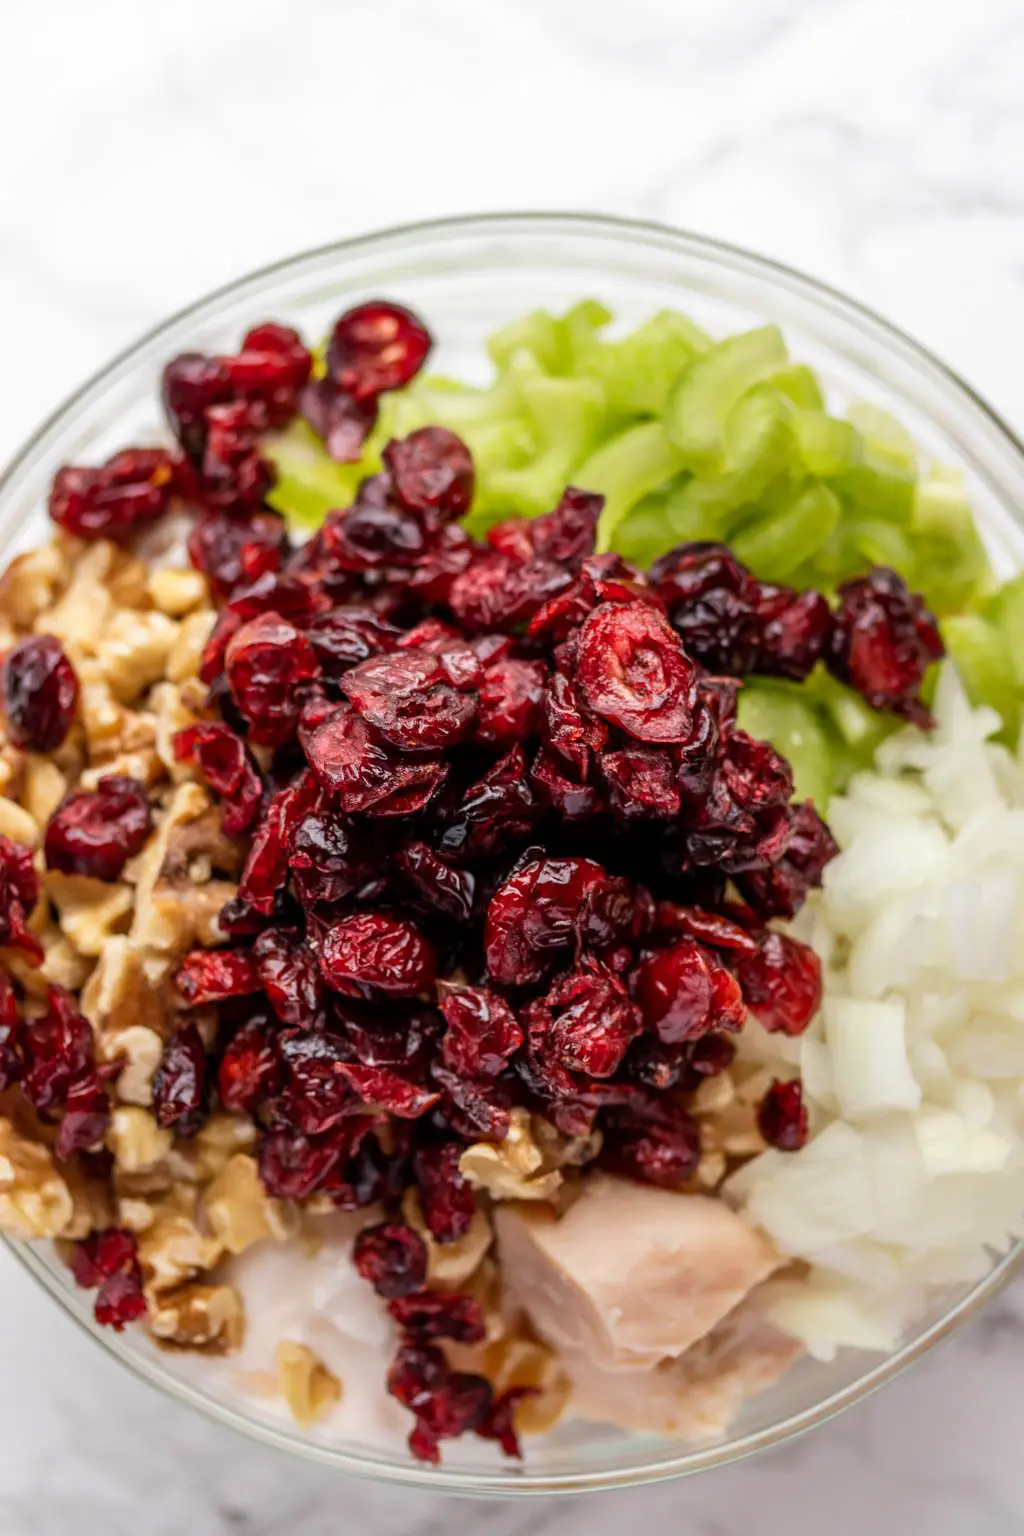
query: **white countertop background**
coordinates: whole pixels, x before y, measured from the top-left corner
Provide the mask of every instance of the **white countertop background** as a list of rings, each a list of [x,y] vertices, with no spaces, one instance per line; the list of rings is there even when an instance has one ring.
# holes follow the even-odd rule
[[[1019,0],[286,0],[0,0],[0,460],[71,388],[161,316],[247,269],[332,238],[418,217],[506,208],[583,209],[650,216],[728,239],[803,267],[873,305],[923,340],[1024,429],[1024,4]],[[0,1531],[5,1536],[485,1536],[611,1536],[630,1524],[658,1536],[892,1536],[906,1527],[934,1536],[1002,1536],[1024,1529],[1024,1282],[910,1375],[792,1449],[701,1480],[583,1501],[465,1503],[351,1483],[246,1444],[139,1385],[74,1329],[5,1254],[0,1254]]]

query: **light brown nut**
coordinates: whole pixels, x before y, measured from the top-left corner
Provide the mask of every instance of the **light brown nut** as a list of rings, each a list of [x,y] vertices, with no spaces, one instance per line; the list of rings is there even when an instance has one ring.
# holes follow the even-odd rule
[[[195,766],[189,761],[178,761],[175,755],[173,743],[176,733],[196,723],[197,716],[182,700],[180,686],[166,681],[155,685],[150,693],[149,704],[155,722],[156,750],[167,773],[176,782],[195,777]]]
[[[124,1064],[115,1084],[116,1096],[122,1104],[145,1107],[152,1103],[152,1082],[163,1055],[163,1039],[155,1031],[140,1025],[102,1037],[98,1043],[97,1055],[101,1061],[121,1059]]]
[[[37,847],[41,840],[41,830],[34,817],[13,799],[0,797],[0,835],[6,836],[13,841],[31,847]]]
[[[545,1170],[583,1167],[593,1161],[600,1153],[603,1142],[602,1132],[596,1130],[586,1136],[566,1136],[542,1116],[534,1114],[531,1118],[531,1133],[536,1146],[542,1151]]]
[[[147,788],[152,788],[166,778],[166,768],[154,744],[130,751],[119,751],[82,771],[78,786],[85,790],[94,790],[104,776],[121,775],[136,780]],[[139,720],[138,716],[126,716],[126,722]]]
[[[177,634],[178,624],[160,612],[119,609],[112,614],[95,648],[102,675],[116,701],[129,705],[148,687],[164,677],[167,659]]]
[[[40,826],[44,825],[67,792],[68,785],[66,777],[51,757],[42,754],[28,753],[25,758],[24,775],[18,798],[24,808]]]
[[[52,542],[13,558],[0,580],[0,611],[20,630],[31,630],[38,616],[51,609],[70,574],[67,560],[62,550]]]
[[[282,1203],[267,1195],[260,1181],[255,1158],[238,1152],[231,1157],[206,1187],[201,1198],[201,1205],[207,1228],[220,1241],[226,1253],[236,1256],[260,1240],[271,1237],[280,1241],[291,1235],[297,1227],[297,1219],[289,1217]]]
[[[731,1076],[724,1072],[708,1078],[705,1078],[691,1095],[687,1106],[691,1114],[701,1117],[719,1115],[736,1100],[736,1088]]]
[[[146,562],[127,550],[119,547],[111,564],[106,583],[116,610],[128,609],[147,609],[152,606],[149,590],[149,570]]]
[[[562,1183],[562,1174],[556,1170],[543,1172],[544,1155],[534,1140],[529,1111],[517,1106],[511,1111],[509,1131],[504,1141],[497,1143],[482,1142],[469,1146],[460,1158],[459,1171],[476,1188],[485,1190],[494,1200],[551,1200]]]
[[[148,579],[148,595],[153,605],[163,613],[173,618],[181,618],[195,609],[209,605],[209,589],[205,578],[201,572],[187,568],[161,567],[150,572]]]
[[[63,1234],[74,1219],[74,1204],[68,1184],[57,1170],[49,1150],[44,1146],[21,1135],[8,1119],[0,1118],[0,1230],[23,1239],[53,1238]]]
[[[149,1202],[137,1197],[125,1196],[118,1199],[116,1203],[117,1220],[116,1224],[132,1232],[141,1233],[151,1226],[155,1218],[153,1207]]]
[[[13,798],[19,798],[23,789],[27,755],[22,749],[3,739],[0,734],[0,794]]]
[[[195,925],[177,890],[160,886],[171,843],[183,828],[203,815],[210,807],[209,795],[196,783],[183,783],[175,788],[160,824],[140,854],[126,868],[126,877],[135,883],[135,905],[130,937],[133,946],[141,954],[147,977],[154,983],[162,981],[174,963],[189,947]]]
[[[513,1388],[531,1388],[536,1395],[519,1401],[513,1410],[515,1426],[520,1433],[534,1435],[547,1433],[563,1417],[571,1392],[571,1382],[553,1349],[527,1336],[514,1334],[490,1347],[484,1357],[483,1372],[489,1379],[497,1395]]]
[[[77,669],[80,683],[79,716],[84,734],[89,761],[94,764],[112,759],[121,748],[121,742],[126,730],[128,712],[114,699],[106,680],[99,671],[99,665],[93,658],[81,663]]]
[[[115,935],[106,943],[82,992],[82,1009],[95,1026],[100,1041],[121,1042],[109,1052],[111,1056],[121,1051],[131,1060],[143,1061],[151,1051],[148,1043],[140,1038],[134,1044],[125,1038],[134,1032],[155,1037],[159,1045],[165,1024],[165,1008],[161,990],[152,986],[145,975],[141,957],[126,935]],[[133,1099],[129,1102],[148,1102]]]
[[[211,1269],[223,1255],[220,1241],[201,1232],[194,1217],[196,1192],[178,1187],[154,1204],[154,1219],[140,1236],[139,1255],[148,1294],[164,1292]]]
[[[24,989],[28,998],[44,1001],[49,985],[56,985],[77,992],[88,979],[92,963],[75,949],[47,915],[47,903],[42,906],[43,922],[37,923],[34,916],[29,926],[39,937],[44,949],[43,962],[38,966],[30,966],[22,952],[15,950],[0,950],[0,962]]]
[[[173,1144],[172,1131],[160,1128],[150,1111],[140,1106],[125,1105],[114,1108],[106,1137],[106,1145],[113,1155],[116,1167],[130,1174],[142,1172],[158,1165],[169,1153]]]
[[[113,603],[106,583],[116,551],[115,546],[103,539],[85,545],[72,563],[69,582],[61,598],[55,605],[37,613],[33,622],[35,630],[55,635],[69,648],[86,655],[93,655],[111,618]]]
[[[203,651],[216,619],[215,613],[211,610],[202,610],[188,615],[178,626],[178,632],[166,658],[165,675],[171,682],[182,683],[189,679],[198,677]]]
[[[256,1130],[251,1120],[234,1114],[219,1112],[211,1115],[196,1137],[191,1142],[196,1178],[201,1181],[211,1180],[220,1173],[237,1153],[250,1151],[256,1144]],[[211,1011],[209,1016],[215,1023],[215,1014]],[[200,1019],[193,1015],[202,1030]],[[212,1042],[212,1038],[204,1042],[209,1046]]]
[[[99,956],[110,939],[126,928],[133,906],[132,888],[120,882],[106,882],[80,875],[69,875],[49,869],[43,877],[46,892],[59,911],[60,928],[79,954],[91,958]]]
[[[309,1347],[300,1343],[286,1340],[279,1343],[275,1351],[275,1361],[281,1390],[294,1420],[301,1428],[308,1428],[324,1416],[342,1396],[342,1384]]]
[[[166,1347],[220,1356],[237,1353],[244,1341],[245,1317],[242,1299],[235,1287],[223,1284],[190,1283],[151,1299],[148,1325],[153,1336]]]
[[[702,1153],[696,1174],[696,1182],[702,1188],[708,1190],[715,1190],[727,1173],[727,1161],[724,1151],[716,1149]]]
[[[476,1272],[493,1243],[493,1229],[486,1213],[478,1207],[467,1235],[455,1243],[439,1244],[428,1229],[423,1218],[417,1190],[410,1188],[402,1198],[402,1219],[422,1237],[428,1252],[427,1285],[443,1290],[461,1288]]]

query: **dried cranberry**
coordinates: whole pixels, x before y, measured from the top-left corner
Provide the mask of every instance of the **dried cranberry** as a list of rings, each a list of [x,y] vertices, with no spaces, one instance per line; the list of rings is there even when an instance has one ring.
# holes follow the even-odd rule
[[[599,772],[607,785],[610,805],[624,819],[651,819],[670,820],[679,814],[681,795],[677,779],[676,766],[667,750],[653,746],[632,745],[620,750],[602,752],[598,759]]]
[[[765,1141],[770,1145],[784,1151],[797,1151],[806,1143],[808,1132],[808,1114],[803,1102],[802,1086],[799,1079],[787,1082],[775,1081],[764,1095],[758,1110],[758,1127]]]
[[[576,934],[576,923],[591,892],[608,878],[600,865],[586,859],[536,859],[528,862],[496,890],[486,914],[485,951],[489,976],[500,985],[521,986],[539,982],[560,950],[570,947]]]
[[[21,1049],[22,1027],[13,985],[7,972],[0,969],[0,1094],[20,1079],[23,1068]]]
[[[522,1459],[522,1452],[515,1423],[515,1407],[519,1403],[537,1396],[541,1389],[535,1387],[517,1386],[508,1389],[495,1398],[483,1420],[475,1427],[475,1432],[480,1438],[497,1441],[506,1457]]]
[[[44,841],[44,849],[47,866],[65,873],[86,875],[100,880],[113,881],[119,877],[127,861],[142,849],[150,832],[151,817],[144,787],[137,780],[121,775],[109,775],[100,779],[95,791],[74,791],[60,803],[47,824]]]
[[[346,673],[341,680],[342,689],[363,718],[387,740],[405,751],[434,751],[451,745],[467,736],[477,709],[474,695],[456,690],[446,679],[440,657],[423,651],[404,651],[366,661]]]
[[[88,1073],[71,1084],[66,1096],[55,1149],[59,1158],[66,1159],[76,1152],[93,1149],[102,1143],[111,1118],[110,1102],[104,1083],[96,1072]]]
[[[306,632],[325,674],[332,678],[339,678],[349,669],[368,659],[386,654],[392,650],[400,632],[368,608],[342,606],[316,619]]]
[[[274,1034],[265,1018],[259,1017],[242,1024],[223,1051],[218,1070],[218,1092],[224,1108],[232,1112],[251,1114],[264,1098],[274,1091],[277,1084],[278,1060]]]
[[[360,459],[365,441],[377,422],[378,408],[375,396],[360,400],[339,388],[333,379],[326,376],[309,382],[299,395],[299,406],[302,416],[323,443],[329,457],[340,463],[353,463]]]
[[[775,932],[766,932],[760,935],[756,952],[738,962],[737,973],[746,1003],[765,1029],[793,1036],[803,1033],[817,1012],[821,998],[822,983],[820,959],[808,946],[787,935]]]
[[[828,666],[835,676],[861,693],[874,709],[895,713],[924,728],[932,724],[932,716],[918,695],[928,666],[943,656],[943,647],[935,619],[925,607],[922,598],[910,593],[903,579],[893,570],[877,567],[865,577],[843,583],[838,590],[840,605],[834,617],[828,648]]]
[[[542,706],[542,737],[549,747],[562,758],[575,778],[581,782],[586,781],[592,755],[604,746],[608,737],[607,727],[588,710],[572,681],[561,671],[556,671],[544,696]]]
[[[526,763],[522,748],[517,746],[491,767],[482,778],[468,788],[461,800],[445,817],[438,847],[445,857],[457,858],[485,856],[529,833],[538,818],[538,805],[525,773]]]
[[[474,734],[477,741],[490,747],[501,747],[523,742],[535,734],[538,728],[547,670],[542,663],[503,656],[486,668],[480,685],[478,714]]]
[[[397,303],[375,300],[350,309],[337,320],[332,330],[327,352],[327,373],[341,390],[360,401],[403,387],[420,371],[430,349],[431,339],[427,330],[412,312]]]
[[[331,1138],[310,1138],[296,1131],[278,1130],[262,1138],[258,1154],[260,1176],[267,1193],[277,1198],[298,1201],[306,1199],[327,1180],[340,1161],[344,1148]]]
[[[793,918],[801,908],[810,889],[820,887],[824,868],[839,850],[828,828],[809,801],[788,808],[788,835],[782,857],[764,869],[742,873],[738,882],[745,897],[762,918],[780,917]]]
[[[392,1302],[411,1297],[425,1286],[427,1269],[427,1250],[423,1239],[407,1225],[395,1222],[387,1222],[364,1228],[357,1236],[353,1251],[353,1262],[360,1276],[372,1284],[378,1295]]]
[[[424,1085],[387,1068],[354,1063],[343,1063],[339,1070],[363,1103],[374,1110],[383,1110],[402,1119],[419,1119],[438,1103],[439,1094]]]
[[[34,865],[32,849],[16,843],[0,833],[0,945],[18,949],[24,953],[29,964],[36,966],[43,961],[43,949],[39,939],[27,928],[27,918],[39,896],[39,879]]]
[[[185,956],[175,976],[176,987],[188,1007],[200,1006],[258,992],[261,987],[260,977],[251,957],[244,952],[227,950],[217,951],[195,950]]]
[[[509,1005],[498,994],[488,989],[448,985],[443,988],[441,1007],[447,1026],[442,1048],[445,1062],[456,1073],[468,1077],[494,1077],[500,1073],[523,1041],[522,1031]]]
[[[568,570],[550,560],[535,559],[519,564],[503,554],[488,551],[474,555],[469,564],[452,582],[448,595],[448,604],[464,628],[470,633],[479,634],[502,629],[510,630],[530,620],[546,601],[570,585],[572,578]]]
[[[701,1155],[700,1133],[697,1123],[675,1104],[667,1103],[656,1113],[636,1115],[628,1111],[610,1110],[606,1117],[604,1142],[601,1154],[601,1163],[616,1172],[643,1182],[674,1190],[693,1177],[697,1170]]]
[[[409,511],[424,516],[431,527],[460,518],[469,510],[473,497],[475,476],[472,458],[466,445],[453,433],[443,427],[427,426],[414,432],[401,441],[393,440],[384,448],[383,459],[398,500]]]
[[[663,1042],[670,1044],[696,1039],[707,1033],[740,1029],[746,1016],[737,982],[712,954],[692,939],[683,939],[671,948],[654,953],[641,963],[635,979],[635,994],[647,1024]]]
[[[391,1317],[405,1332],[423,1340],[449,1339],[462,1344],[481,1343],[487,1334],[482,1307],[473,1296],[456,1292],[434,1292],[415,1287],[419,1294],[408,1292],[394,1293],[388,1308]]]
[[[176,733],[173,744],[176,759],[194,758],[209,785],[224,801],[221,820],[222,830],[230,837],[239,836],[251,827],[259,811],[263,794],[263,782],[242,740],[225,725],[215,722],[204,722]]]
[[[205,513],[190,531],[187,544],[190,561],[207,579],[215,595],[223,599],[230,598],[236,590],[280,569],[287,542],[285,524],[277,514],[264,510],[250,513],[242,517],[214,511]],[[212,679],[204,675],[205,682]]]
[[[757,740],[739,729],[730,733],[722,766],[726,785],[735,803],[745,810],[757,810],[763,807],[787,804],[793,792],[793,776],[791,766],[768,742]]]
[[[697,907],[684,907],[668,902],[659,902],[656,908],[654,923],[658,938],[667,938],[685,935],[698,940],[705,945],[741,955],[754,955],[758,947],[757,939],[742,925],[719,913],[709,912]]]
[[[15,744],[42,753],[55,751],[64,740],[77,710],[79,691],[77,676],[58,639],[50,635],[37,635],[21,641],[4,658],[0,686],[8,734]]]
[[[287,1074],[287,1087],[280,1106],[284,1119],[307,1135],[318,1135],[332,1130],[352,1112],[354,1103],[352,1090],[344,1073],[344,1067],[350,1052],[340,1036],[319,1031],[288,1030],[279,1037],[280,1054]]]
[[[141,1276],[134,1274],[117,1274],[104,1282],[99,1291],[94,1308],[94,1314],[98,1324],[109,1327],[120,1333],[128,1323],[144,1318],[148,1309],[142,1289]]]
[[[194,1136],[206,1119],[206,1052],[197,1026],[191,1022],[175,1032],[166,1042],[161,1060],[153,1079],[153,1110],[158,1126],[172,1128],[179,1137]]]
[[[401,848],[395,856],[395,864],[409,890],[408,902],[429,916],[439,915],[466,924],[471,917],[476,880],[470,871],[458,868],[439,857],[426,842],[414,841]]]
[[[34,1108],[44,1113],[63,1105],[74,1082],[82,1078],[93,1067],[94,1043],[92,1027],[79,1011],[74,997],[62,988],[50,986],[47,992],[47,1013],[25,1023],[23,1042],[27,1064],[22,1083],[23,1092]]]
[[[419,1191],[424,1221],[437,1242],[444,1245],[458,1241],[467,1235],[472,1225],[476,1209],[472,1188],[458,1168],[463,1148],[458,1142],[446,1142],[418,1150],[414,1158],[414,1174]]]
[[[185,353],[171,360],[164,368],[162,378],[162,397],[164,408],[173,431],[191,459],[201,460],[206,435],[205,418],[207,408],[230,397],[231,387],[224,361],[197,353]]]
[[[762,586],[757,607],[760,630],[754,668],[757,672],[803,681],[823,657],[831,625],[831,611],[824,595],[812,590],[795,593],[787,589]]]
[[[423,936],[411,923],[376,913],[365,913],[343,919],[327,928],[320,943],[319,958],[322,973],[329,986],[347,996],[357,997],[381,994],[390,997],[413,997],[429,988],[433,982],[436,962],[432,948]]]
[[[337,710],[311,733],[304,747],[315,776],[341,809],[350,814],[371,810],[374,815],[405,815],[424,808],[441,786],[448,772],[446,764],[435,758],[403,759],[378,736],[356,711],[346,706]]]
[[[119,1228],[108,1228],[101,1231],[95,1231],[74,1245],[70,1266],[77,1284],[84,1289],[94,1289],[117,1273],[133,1273],[138,1261],[138,1246],[134,1234]]]
[[[49,498],[49,515],[65,532],[87,540],[101,538],[123,541],[158,519],[168,508],[176,484],[176,465],[170,454],[161,449],[129,449],[116,454],[99,469],[68,467],[60,469],[54,479]]]
[[[533,556],[548,560],[571,570],[577,569],[587,557],[593,554],[599,516],[604,504],[604,496],[568,486],[554,510],[529,521],[525,530]],[[491,530],[491,542],[500,548],[501,530]]]
[[[690,733],[696,696],[696,672],[670,625],[653,606],[640,603],[600,605],[588,618],[579,633],[578,687],[591,710],[640,740],[659,742],[685,741]]]
[[[541,1044],[536,1029],[542,1016],[542,1048],[567,1070],[598,1078],[611,1077],[619,1068],[630,1042],[640,1033],[642,1022],[639,1010],[616,975],[595,961],[589,961],[584,967],[559,978],[541,1003],[532,1004],[534,1027],[534,1050]]]
[[[510,1083],[503,1078],[470,1077],[449,1067],[443,1059],[434,1059],[430,1066],[430,1076],[435,1086],[442,1090],[441,1099],[435,1117],[435,1124],[445,1126],[455,1134],[470,1142],[485,1139],[502,1142],[508,1134],[510,1126],[510,1113],[513,1101]]]
[[[283,427],[295,412],[298,393],[310,377],[313,358],[294,329],[271,322],[265,322],[247,331],[239,354],[222,359],[232,390],[247,399],[258,399],[268,407],[270,426]]]
[[[530,767],[529,778],[540,803],[552,808],[567,822],[592,819],[607,810],[607,801],[600,786],[577,781],[565,767],[563,760],[547,749],[541,749]]]
[[[274,745],[293,736],[298,716],[297,686],[319,675],[320,667],[310,642],[292,624],[270,612],[249,621],[230,638],[225,655],[226,670],[233,697],[250,727],[253,741]]]
[[[656,560],[648,575],[653,589],[664,603],[689,655],[712,671],[741,676],[753,670],[760,638],[757,606],[760,590],[758,583],[723,544],[695,542],[681,546]]]
[[[335,903],[364,886],[370,875],[368,854],[356,826],[346,818],[333,814],[310,814],[303,817],[294,829],[289,840],[288,859],[298,897],[307,907],[320,902]]]

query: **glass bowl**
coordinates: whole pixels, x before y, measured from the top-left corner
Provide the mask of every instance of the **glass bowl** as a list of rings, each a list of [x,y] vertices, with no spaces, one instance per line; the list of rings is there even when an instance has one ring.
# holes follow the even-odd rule
[[[410,226],[338,243],[266,268],[207,297],[155,329],[99,373],[45,423],[0,479],[0,543],[4,559],[46,536],[45,501],[49,480],[62,462],[101,460],[122,445],[163,435],[158,400],[158,373],[168,356],[187,349],[232,350],[249,324],[273,317],[316,337],[339,311],[373,294],[394,297],[423,313],[439,344],[431,363],[443,372],[473,376],[486,371],[483,337],[501,323],[534,307],[562,308],[584,295],[601,299],[628,325],[663,306],[680,306],[713,331],[737,330],[774,320],[784,328],[794,356],[815,366],[836,401],[865,397],[896,412],[927,454],[962,468],[996,568],[1006,574],[1024,565],[1024,449],[1004,423],[967,385],[911,339],[863,307],[797,272],[730,246],[654,225],[587,216],[511,215],[460,219]],[[482,1459],[483,1446],[448,1441],[439,1470],[415,1463],[401,1451],[302,1435],[274,1412],[223,1400],[186,1361],[159,1352],[141,1335],[118,1336],[94,1325],[89,1294],[79,1290],[50,1250],[10,1241],[9,1248],[73,1319],[137,1375],[251,1438],[344,1472],[442,1491],[482,1494],[549,1494],[630,1486],[719,1467],[817,1426],[886,1382],[945,1337],[1005,1284],[1021,1263],[1022,1246],[995,1260],[983,1281],[946,1291],[895,1351],[883,1357],[849,1350],[828,1366],[805,1360],[769,1392],[751,1401],[721,1444],[700,1448],[572,1424],[529,1446],[524,1468]]]

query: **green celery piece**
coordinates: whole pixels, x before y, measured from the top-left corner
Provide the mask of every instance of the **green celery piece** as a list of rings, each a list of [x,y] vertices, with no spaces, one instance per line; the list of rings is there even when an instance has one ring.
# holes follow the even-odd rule
[[[662,310],[620,340],[593,342],[580,352],[576,369],[582,375],[596,379],[603,387],[611,410],[625,416],[660,415],[664,412],[671,389],[692,360],[712,346],[710,338],[691,321],[676,311]]]
[[[1024,575],[1020,575],[1002,585],[984,606],[984,616],[996,629],[1002,639],[1019,685],[1024,689]]]
[[[295,420],[285,431],[265,437],[261,442],[260,451],[274,466],[276,474],[275,483],[267,496],[268,504],[292,522],[303,527],[318,527],[330,509],[351,505],[360,481],[379,467],[379,460],[367,454],[357,464],[343,465],[335,462],[325,452],[320,438],[301,420]]]
[[[582,489],[600,492],[606,499],[597,530],[597,550],[602,553],[615,548],[615,533],[620,523],[641,499],[664,485],[682,470],[682,457],[659,421],[648,421],[629,427],[604,443],[573,471],[573,483]]]
[[[772,375],[770,381],[795,407],[801,410],[820,412],[824,410],[824,399],[818,379],[811,368],[804,364],[790,363]]]
[[[803,564],[812,558],[828,539],[840,522],[841,508],[835,495],[821,482],[810,482],[794,491],[789,500],[768,517],[755,519],[741,528],[732,541],[735,555],[759,577],[770,582],[784,582]]]
[[[696,359],[672,391],[665,412],[666,431],[681,451],[685,463],[696,469],[717,468],[720,464],[725,423],[732,408],[746,392],[788,364],[786,345],[778,327],[771,325],[727,338]]]
[[[599,300],[585,299],[574,305],[556,321],[558,352],[556,372],[563,375],[574,376],[583,371],[580,367],[580,360],[595,343],[595,334],[611,323],[614,316]]]
[[[819,667],[804,686],[805,691],[821,705],[848,750],[854,766],[868,766],[881,742],[899,726],[899,721],[873,710],[860,695],[828,674],[823,668]]]
[[[849,469],[834,478],[833,486],[845,502],[859,511],[897,521],[909,522],[913,515],[918,468],[916,447],[906,430],[887,412],[869,404],[856,404],[847,412],[848,419],[859,435],[859,448],[855,462]]]
[[[911,435],[891,413],[869,402],[854,402],[847,411],[847,418],[859,432],[866,443],[895,461],[902,462],[916,479],[918,463],[917,447]]]
[[[860,437],[852,423],[827,415],[822,409],[797,410],[793,415],[792,426],[797,455],[807,472],[817,477],[828,478],[848,472],[858,462],[860,451]]]
[[[915,554],[909,537],[899,525],[879,518],[851,518],[844,524],[844,533],[849,545],[861,555],[865,565],[885,565],[897,570],[909,582],[914,582]]]
[[[837,786],[837,747],[824,712],[809,698],[802,687],[751,678],[745,684],[738,699],[738,723],[740,728],[756,738],[767,740],[790,761],[794,774],[794,799],[811,799],[820,813],[825,814],[829,801]]]
[[[589,379],[554,378],[542,375],[522,382],[521,393],[538,447],[536,457],[518,468],[494,470],[489,477],[489,492],[510,511],[531,517],[552,508],[573,476],[574,468],[589,456],[599,442],[606,415],[604,394],[599,384]]]
[[[999,737],[1010,745],[1015,745],[1020,731],[1021,709],[1021,690],[1014,664],[1000,629],[979,614],[962,614],[948,617],[941,626],[943,640],[969,699],[974,706],[989,705],[1001,716],[1004,725]]]
[[[729,483],[729,496],[735,506],[757,500],[774,480],[788,469],[792,461],[793,448],[789,411],[783,396],[776,388],[766,385],[755,387],[741,397],[729,412],[723,428],[722,480]]]
[[[916,485],[910,528],[916,562],[916,580],[931,606],[940,616],[957,612],[977,602],[995,589],[995,578],[966,496],[962,476],[956,471],[934,466]]]
[[[486,341],[487,352],[499,372],[505,369],[516,354],[524,351],[532,354],[545,371],[556,372],[561,355],[561,342],[555,317],[545,310],[536,310],[515,319],[491,334]]]
[[[642,568],[646,568],[677,543],[687,539],[707,537],[703,532],[677,534],[668,519],[666,508],[668,497],[665,493],[657,493],[645,497],[621,520],[616,529],[613,542],[615,551]]]

